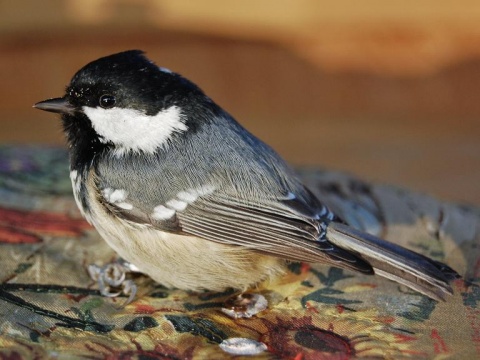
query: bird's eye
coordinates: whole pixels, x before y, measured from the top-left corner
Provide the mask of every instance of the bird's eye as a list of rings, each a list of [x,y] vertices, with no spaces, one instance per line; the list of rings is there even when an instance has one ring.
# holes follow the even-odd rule
[[[105,94],[106,95],[102,95],[99,99],[99,105],[103,108],[107,109],[111,108],[115,106],[116,100],[114,96],[113,95]]]

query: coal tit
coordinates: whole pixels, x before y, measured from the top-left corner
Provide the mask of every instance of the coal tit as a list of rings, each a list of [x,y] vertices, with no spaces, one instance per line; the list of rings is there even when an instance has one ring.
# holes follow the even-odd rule
[[[191,290],[206,289],[216,291],[232,288],[245,290],[259,283],[283,274],[289,261],[323,263],[368,274],[376,273],[410,287],[435,299],[441,299],[452,291],[448,282],[459,275],[444,264],[352,228],[340,220],[304,186],[295,173],[273,150],[246,130],[193,83],[176,73],[157,66],[139,51],[132,50],[101,58],[88,64],[75,74],[63,97],[43,101],[33,105],[38,109],[60,113],[70,152],[70,174],[77,205],[85,217],[116,252],[154,280],[168,287]]]

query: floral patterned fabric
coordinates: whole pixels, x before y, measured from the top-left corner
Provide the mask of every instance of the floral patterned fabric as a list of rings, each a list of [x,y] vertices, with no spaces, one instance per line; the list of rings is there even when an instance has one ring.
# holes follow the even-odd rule
[[[87,269],[90,264],[101,266],[116,260],[116,255],[81,217],[74,204],[68,172],[67,153],[61,148],[0,147],[0,357],[14,359],[50,358],[127,359],[215,359],[246,358],[226,352],[219,344],[230,338],[250,339],[265,344],[265,351],[248,358],[274,359],[336,359],[359,358],[469,359],[480,358],[480,212],[478,208],[440,202],[430,197],[387,186],[369,184],[344,174],[308,169],[301,170],[301,174],[312,190],[353,225],[380,235],[447,263],[461,273],[464,279],[453,282],[454,294],[444,302],[437,302],[385,279],[357,274],[318,264],[291,264],[289,273],[278,281],[252,290],[265,296],[269,303],[268,309],[251,318],[232,319],[219,310],[234,293],[193,293],[165,288],[141,275],[131,277],[139,289],[133,302],[122,308],[125,297],[107,298],[100,295],[96,282],[89,277]]]

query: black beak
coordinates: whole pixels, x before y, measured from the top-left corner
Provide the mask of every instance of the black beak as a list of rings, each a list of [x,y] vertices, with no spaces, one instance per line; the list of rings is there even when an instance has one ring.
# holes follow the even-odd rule
[[[36,103],[36,104],[32,106],[37,109],[38,109],[51,112],[65,114],[72,114],[74,111],[74,107],[64,98],[52,98],[54,99],[50,99]]]

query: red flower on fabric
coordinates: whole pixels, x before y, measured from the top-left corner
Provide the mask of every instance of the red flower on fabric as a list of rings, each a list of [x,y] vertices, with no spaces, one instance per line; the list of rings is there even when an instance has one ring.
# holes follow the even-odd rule
[[[76,219],[64,214],[41,211],[33,211],[17,210],[0,207],[0,243],[14,243],[18,244],[25,243],[35,243],[42,242],[42,235],[59,236],[67,236],[76,237],[82,234],[84,230],[90,228],[90,225],[82,219]]]

